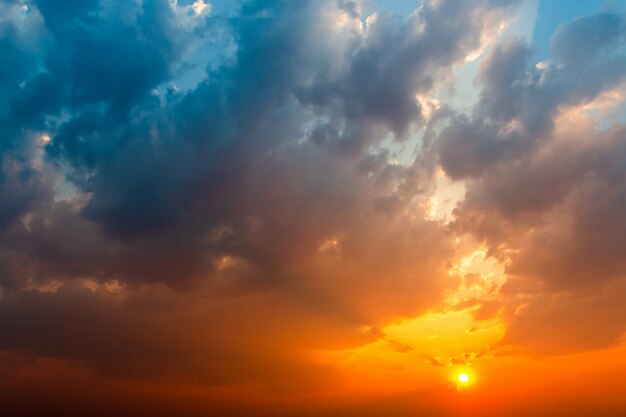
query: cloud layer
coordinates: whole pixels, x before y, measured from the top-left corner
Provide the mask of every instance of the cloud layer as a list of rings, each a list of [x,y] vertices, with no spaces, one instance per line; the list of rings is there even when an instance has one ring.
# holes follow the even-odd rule
[[[235,4],[150,0],[125,3],[95,0],[57,2],[0,0],[0,285],[0,351],[79,362],[103,376],[165,378],[211,385],[257,382],[285,390],[313,390],[334,385],[336,371],[313,360],[312,351],[356,347],[385,337],[380,329],[393,320],[449,307],[449,295],[475,278],[454,269],[461,239],[471,239],[504,268],[505,283],[492,291],[490,300],[459,300],[467,306],[494,306],[477,321],[498,316],[508,330],[498,345],[550,355],[615,345],[626,329],[625,311],[619,296],[626,286],[626,128],[615,114],[626,92],[626,16],[610,10],[563,24],[552,37],[552,58],[538,63],[526,41],[500,35],[519,5],[515,0],[425,1],[410,15],[364,14],[362,2],[341,0],[303,1],[252,0]],[[480,95],[469,115],[438,99],[454,81],[458,69],[484,51],[475,83]],[[466,187],[450,219],[443,221],[428,214],[442,177]]]

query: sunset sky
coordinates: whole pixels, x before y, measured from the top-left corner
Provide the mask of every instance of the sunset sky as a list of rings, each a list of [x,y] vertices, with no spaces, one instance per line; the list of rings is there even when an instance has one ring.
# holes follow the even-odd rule
[[[262,417],[557,416],[626,416],[626,0],[0,0],[0,416]]]

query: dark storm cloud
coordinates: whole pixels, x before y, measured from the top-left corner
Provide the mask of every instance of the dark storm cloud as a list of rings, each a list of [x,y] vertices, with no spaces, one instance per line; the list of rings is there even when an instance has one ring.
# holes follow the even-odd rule
[[[0,20],[0,76],[0,155],[1,159],[0,164],[0,229],[15,221],[22,213],[48,197],[47,183],[45,179],[38,177],[37,172],[30,164],[30,153],[33,147],[32,133],[24,130],[19,123],[20,115],[16,115],[12,108],[14,100],[20,92],[20,85],[36,70],[39,61],[37,46],[24,30],[31,30],[31,27],[19,27],[19,12],[12,3],[2,1],[0,7],[5,17]]]
[[[2,2],[6,18],[0,22],[1,46],[3,58],[0,71],[0,127],[2,135],[3,168],[0,174],[0,181],[3,194],[0,221],[3,226],[13,221],[36,203],[49,198],[51,192],[41,171],[29,165],[32,137],[44,132],[71,130],[77,134],[71,139],[78,140],[91,129],[102,127],[112,129],[111,123],[123,123],[129,109],[167,75],[168,67],[174,56],[176,37],[168,33],[173,15],[166,1],[145,2],[139,11],[132,7],[116,10],[114,5],[97,1],[54,2],[42,1],[31,5],[23,5],[17,2]]]
[[[411,315],[439,302],[453,282],[444,269],[452,250],[445,232],[419,214],[434,167],[399,166],[389,152],[368,149],[392,135],[400,140],[424,123],[416,93],[428,94],[451,75],[451,68],[480,46],[481,35],[502,19],[500,5],[507,7],[514,2],[427,2],[407,19],[381,14],[365,23],[358,2],[255,0],[243,3],[237,15],[192,14],[188,1],[176,6],[165,0],[125,3],[95,0],[59,2],[39,0],[26,9],[12,3],[13,22],[30,25],[26,40],[19,38],[16,23],[9,23],[0,43],[16,64],[2,69],[3,148],[3,182],[11,195],[0,203],[8,209],[0,236],[1,348],[82,361],[102,372],[156,375],[200,371],[209,382],[280,379],[285,387],[291,373],[316,366],[296,355],[295,330],[308,348],[350,346],[365,338],[357,329],[364,324],[379,324],[399,314]],[[232,51],[206,51],[204,76],[184,79],[198,45],[216,48],[232,44]],[[144,315],[134,304],[146,288],[158,288],[158,282],[180,289],[205,288],[199,293],[151,292],[142,303],[156,306]],[[6,157],[16,158],[23,152],[25,173],[7,170]],[[290,323],[306,323],[307,332],[292,328]]]
[[[52,39],[48,53],[45,77],[50,76],[58,83],[65,84],[71,105],[78,108],[90,104],[104,104],[110,113],[117,115],[125,112],[168,75],[168,68],[181,48],[177,43],[173,13],[167,0],[151,0],[136,4],[130,4],[125,7],[97,0],[64,2],[60,4],[54,1],[41,0],[34,2],[43,18],[47,30]]]
[[[154,0],[122,9],[116,3],[93,1],[55,5],[44,0],[36,4],[47,38],[42,69],[27,80],[12,102],[12,112],[32,118],[25,123],[50,132],[53,141],[45,147],[50,162],[69,166],[69,179],[83,192],[91,194],[80,214],[98,225],[110,239],[99,237],[97,253],[115,245],[127,247],[130,268],[99,264],[93,275],[114,275],[148,281],[168,280],[175,285],[179,279],[210,275],[214,259],[228,254],[244,258],[275,275],[271,268],[315,249],[320,241],[359,226],[349,217],[356,203],[367,204],[400,201],[388,194],[394,185],[388,181],[367,181],[345,168],[336,168],[330,164],[342,164],[341,158],[327,156],[323,147],[354,149],[353,157],[360,158],[368,144],[384,139],[389,131],[403,137],[411,125],[420,122],[420,109],[414,96],[418,92],[427,92],[449,73],[449,67],[476,48],[485,22],[465,16],[483,12],[483,2],[469,2],[458,8],[454,2],[427,3],[406,21],[387,15],[378,16],[363,35],[358,3],[253,1],[243,4],[240,14],[228,20],[198,18],[202,28],[227,27],[223,34],[237,45],[232,61],[208,71],[205,78],[191,91],[180,93],[166,86],[172,69],[197,32],[187,30],[166,2]],[[260,223],[270,239],[278,241],[274,251],[267,242],[246,237],[253,222]],[[387,168],[378,172],[392,181],[409,183],[401,178],[415,176],[407,170]],[[227,247],[207,237],[213,230],[230,229]],[[156,267],[141,267],[153,250]],[[63,221],[69,230],[81,221]],[[300,165],[282,162],[299,159]],[[32,236],[46,236],[41,229]],[[333,219],[332,213],[346,213]],[[160,264],[166,258],[171,267]]]

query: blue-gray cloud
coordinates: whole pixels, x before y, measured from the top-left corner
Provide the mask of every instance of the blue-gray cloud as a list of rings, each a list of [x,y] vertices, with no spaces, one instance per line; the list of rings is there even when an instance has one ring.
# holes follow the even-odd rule
[[[604,12],[562,25],[553,38],[553,58],[537,65],[532,62],[532,51],[523,42],[508,40],[494,49],[483,63],[479,76],[483,92],[470,117],[454,115],[450,124],[444,127],[435,143],[442,166],[451,177],[469,179],[467,193],[455,213],[454,229],[462,233],[469,233],[487,245],[491,254],[507,261],[508,281],[502,291],[512,304],[519,294],[532,295],[532,305],[516,314],[511,311],[511,333],[506,340],[526,345],[540,351],[574,350],[615,343],[626,328],[620,305],[611,300],[609,288],[619,287],[624,279],[626,248],[626,217],[621,207],[626,198],[624,153],[626,136],[623,125],[595,126],[589,121],[590,114],[579,109],[610,90],[623,100],[623,85],[626,80],[625,15],[612,12]],[[542,326],[564,327],[563,333],[555,332],[552,339],[533,331],[539,315],[544,315]],[[566,315],[578,308],[587,308],[587,320],[596,322],[591,326],[565,320]],[[552,300],[550,308],[540,308],[547,298]],[[590,336],[589,327],[597,327],[594,337]],[[578,107],[579,114],[574,116],[567,113]],[[596,308],[604,298],[606,302],[602,309]]]
[[[155,309],[172,319],[164,326],[134,310],[146,287],[203,288],[205,299],[239,300],[251,293],[273,294],[272,308],[303,306],[294,316],[338,324],[335,334],[348,334],[359,325],[417,312],[436,304],[455,283],[445,273],[453,250],[449,233],[471,233],[500,257],[506,248],[517,250],[508,271],[512,278],[506,290],[515,296],[537,286],[555,291],[588,290],[596,294],[619,279],[624,266],[624,130],[619,125],[575,146],[559,140],[555,123],[562,109],[588,102],[625,81],[624,15],[609,12],[577,20],[559,29],[554,38],[552,60],[536,66],[531,48],[512,38],[493,47],[479,72],[480,99],[470,115],[456,114],[447,106],[430,122],[415,95],[434,93],[479,45],[484,32],[497,26],[516,1],[427,1],[407,18],[383,13],[365,19],[359,1],[248,1],[229,14],[180,12],[165,0],[126,3],[100,0],[58,2],[39,0],[25,9],[15,2],[0,1],[9,18],[0,21],[0,66],[0,284],[5,294],[0,301],[0,348],[85,361],[98,369],[131,370],[135,373],[159,374],[161,363],[190,370],[200,354],[177,345],[153,346],[155,339],[179,337],[170,329],[193,316],[208,327],[207,335],[228,331],[215,316],[239,325],[250,322],[235,308],[178,317],[169,310],[183,311],[175,293],[154,296]],[[468,191],[450,228],[425,218],[421,208],[432,187],[437,163],[454,179],[468,179]],[[392,150],[378,148],[385,140],[403,141],[425,128],[426,134],[414,164],[396,164]],[[103,287],[94,293],[79,286],[82,279],[92,286],[117,280],[131,294],[129,303],[113,304]],[[610,343],[623,326],[618,322],[602,335],[601,344]],[[205,340],[191,340],[218,356],[225,353]],[[72,332],[74,328],[87,332],[97,349]],[[76,195],[62,195],[59,186],[73,185]],[[42,330],[43,317],[54,317],[55,325]],[[572,223],[549,216],[558,208]],[[250,367],[269,359],[271,346]],[[225,347],[239,346],[243,339],[226,339]],[[510,337],[524,345],[525,330]],[[147,328],[145,339],[133,334],[138,327]],[[185,329],[205,334],[197,323]],[[220,368],[216,359],[201,369]],[[62,286],[48,293],[43,284]],[[245,371],[237,368],[236,376],[245,380]],[[271,322],[258,326],[269,333]],[[528,329],[521,318],[516,328]]]

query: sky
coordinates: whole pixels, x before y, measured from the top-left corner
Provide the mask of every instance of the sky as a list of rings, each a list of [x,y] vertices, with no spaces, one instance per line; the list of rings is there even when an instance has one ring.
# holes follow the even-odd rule
[[[626,1],[459,0],[0,0],[0,412],[12,416],[217,416],[221,417],[534,416],[626,416]]]

